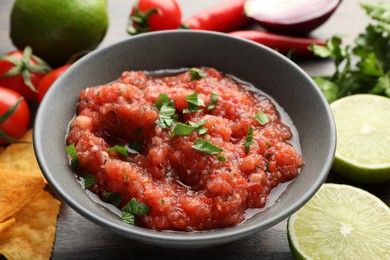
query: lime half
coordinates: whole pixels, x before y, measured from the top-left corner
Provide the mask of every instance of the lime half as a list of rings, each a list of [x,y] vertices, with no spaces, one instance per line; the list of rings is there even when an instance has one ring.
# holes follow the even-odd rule
[[[390,98],[380,96],[371,94],[359,94],[342,98],[330,104],[335,120],[337,136],[337,143],[333,170],[345,177],[351,180],[363,183],[378,183],[390,180]]]
[[[373,195],[364,190],[347,185],[331,184],[323,184],[321,188],[310,201],[288,219],[288,237],[290,248],[294,256],[298,259],[352,259],[356,260],[361,259],[390,259],[390,208],[379,199]]]

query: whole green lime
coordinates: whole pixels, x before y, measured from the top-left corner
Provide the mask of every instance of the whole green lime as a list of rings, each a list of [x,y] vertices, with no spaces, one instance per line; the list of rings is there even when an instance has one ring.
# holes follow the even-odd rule
[[[10,28],[10,36],[14,45],[19,49],[23,49],[27,45],[32,47],[35,54],[49,63],[54,66],[62,65],[71,57],[78,53],[87,52],[95,49],[103,39],[107,31],[109,21],[108,17],[106,0],[16,0],[11,13]]]

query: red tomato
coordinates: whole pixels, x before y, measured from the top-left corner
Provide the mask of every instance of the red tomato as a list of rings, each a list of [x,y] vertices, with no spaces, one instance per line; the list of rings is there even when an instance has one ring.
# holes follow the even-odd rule
[[[9,142],[4,139],[4,134],[8,137],[13,139],[17,139],[21,137],[25,132],[29,126],[30,116],[30,111],[27,103],[20,94],[8,88],[0,87],[0,144],[5,144]],[[17,103],[20,98],[23,98],[14,112],[6,119],[5,113],[12,107]],[[4,119],[6,120],[3,122]]]
[[[38,88],[37,99],[40,104],[42,100],[47,91],[53,83],[66,69],[70,67],[71,64],[67,64],[53,70],[44,76],[41,80],[38,85]]]
[[[129,33],[133,34],[145,32],[150,31],[167,30],[172,29],[178,29],[181,24],[181,10],[179,4],[174,0],[139,0],[134,6],[131,13],[132,28],[129,29]]]
[[[0,59],[0,85],[7,88],[11,89],[19,93],[27,100],[33,99],[36,95],[37,90],[36,87],[41,79],[47,72],[51,70],[49,66],[43,61],[36,56],[32,55],[32,51],[30,47],[26,47],[24,51],[19,50],[13,51],[8,53]]]

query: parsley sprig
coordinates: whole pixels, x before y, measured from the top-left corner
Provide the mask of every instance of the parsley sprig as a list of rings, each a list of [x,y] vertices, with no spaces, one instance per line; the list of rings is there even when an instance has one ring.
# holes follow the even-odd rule
[[[335,71],[332,76],[315,76],[313,79],[324,94],[329,103],[344,96],[359,93],[369,93],[383,95],[390,97],[390,19],[388,14],[390,13],[390,3],[361,3],[361,7],[365,10],[368,16],[373,20],[355,40],[352,45],[343,45],[341,36],[336,35],[326,41],[326,46],[319,46],[315,45],[311,46],[311,50],[318,56],[325,58],[330,57],[334,59]]]

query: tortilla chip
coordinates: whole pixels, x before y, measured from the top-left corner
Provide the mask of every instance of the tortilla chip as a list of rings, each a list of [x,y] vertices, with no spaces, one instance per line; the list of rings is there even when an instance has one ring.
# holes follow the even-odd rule
[[[6,222],[1,222],[0,225],[0,233],[7,229],[7,228],[11,226],[15,223],[15,219],[13,218],[11,219],[4,221]]]
[[[1,154],[5,149],[5,146],[1,146],[0,144],[0,156]]]
[[[36,194],[41,190],[42,190],[45,184],[43,178],[34,174],[14,172],[0,168],[0,222],[2,222],[6,219],[10,217],[19,210]]]
[[[21,140],[27,141],[29,143],[13,143],[6,147],[4,151],[0,155],[0,168],[6,169],[12,171],[16,171],[26,173],[32,173],[41,176],[43,176],[36,159],[34,150],[33,146],[32,135],[32,129],[30,129],[22,136]]]
[[[55,237],[57,218],[60,206],[60,202],[52,197],[50,193],[42,190],[37,194],[15,215],[15,224],[3,232],[0,237],[0,255],[4,256],[8,259],[43,259],[47,260],[50,259]]]

